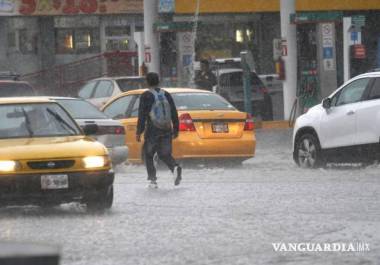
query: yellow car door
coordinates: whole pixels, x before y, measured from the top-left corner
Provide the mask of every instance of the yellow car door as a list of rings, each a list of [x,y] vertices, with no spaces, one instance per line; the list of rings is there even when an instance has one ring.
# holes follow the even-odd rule
[[[141,150],[143,143],[143,136],[141,142],[136,142],[136,134],[138,114],[139,98],[140,94],[129,94],[121,96],[115,99],[110,102],[104,107],[103,112],[112,118],[120,121],[124,125],[126,133],[126,144],[129,149],[128,160],[132,162],[141,162]]]

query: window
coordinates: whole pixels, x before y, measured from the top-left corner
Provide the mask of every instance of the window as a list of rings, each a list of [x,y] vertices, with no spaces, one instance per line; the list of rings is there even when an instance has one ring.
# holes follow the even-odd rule
[[[95,91],[94,98],[104,98],[109,97],[112,95],[113,89],[113,85],[111,81],[102,80],[101,82],[100,80],[96,87]]]
[[[67,29],[58,29],[56,35],[56,52],[60,54],[69,53],[73,53],[74,51],[74,41],[73,30]]]
[[[29,85],[25,83],[1,82],[0,85],[0,97],[12,97],[27,96],[31,96],[35,95],[34,89]]]
[[[94,28],[80,28],[76,29],[56,29],[56,51],[58,54],[75,53],[96,53],[100,51],[100,43],[99,30]]]
[[[14,32],[9,32],[7,35],[7,40],[8,48],[13,49],[11,48],[16,48],[16,33]]]
[[[129,42],[130,34],[131,31],[129,26],[114,26],[110,27],[106,27],[105,31],[106,37],[106,49],[109,50],[128,50],[129,46]]]
[[[99,43],[99,34],[98,30],[90,29],[77,29],[76,28],[74,37],[75,43],[75,47],[76,53],[94,53],[99,52],[100,48]]]
[[[176,93],[172,94],[175,104],[178,110],[236,110],[233,106],[221,97],[212,93]]]
[[[370,100],[375,99],[380,99],[380,78],[376,78],[372,88],[370,92],[369,97]]]
[[[4,105],[0,106],[0,138],[34,137],[73,135],[81,134],[78,127],[62,108],[58,104],[54,103],[38,104],[24,104]]]
[[[32,34],[31,32],[26,29],[22,29],[20,30],[19,31],[19,49],[21,53],[26,54],[35,54],[37,51],[37,36]]]
[[[140,101],[140,95],[136,100],[131,111],[131,115],[129,116],[134,117],[138,117],[138,112]]]
[[[132,94],[131,96],[128,96],[122,97],[118,99],[113,102],[108,106],[105,108],[104,113],[108,116],[114,119],[120,119],[127,118],[126,114],[129,106],[133,98]]]
[[[337,100],[336,105],[337,106],[353,103],[360,101],[370,79],[368,78],[363,78],[354,81],[344,87],[338,96]]]
[[[83,100],[77,100],[61,99],[57,99],[56,101],[68,110],[74,119],[104,119],[108,118],[105,114],[98,110],[95,106],[88,102]]]
[[[94,88],[97,82],[95,81],[88,83],[81,88],[78,94],[79,97],[85,99],[90,99],[93,94]]]
[[[132,79],[120,79],[116,80],[117,83],[119,87],[122,92],[126,92],[130,90],[137,89],[139,89],[147,87],[147,85],[145,79],[146,78],[136,78]]]

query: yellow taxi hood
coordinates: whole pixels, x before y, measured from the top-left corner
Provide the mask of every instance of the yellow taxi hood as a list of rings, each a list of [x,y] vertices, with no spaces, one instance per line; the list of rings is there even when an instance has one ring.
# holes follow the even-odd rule
[[[57,158],[82,157],[86,156],[103,155],[107,154],[107,150],[102,144],[97,142],[91,138],[84,136],[67,136],[63,137],[50,137],[32,138],[4,139],[0,139],[0,160],[15,160],[32,159]]]

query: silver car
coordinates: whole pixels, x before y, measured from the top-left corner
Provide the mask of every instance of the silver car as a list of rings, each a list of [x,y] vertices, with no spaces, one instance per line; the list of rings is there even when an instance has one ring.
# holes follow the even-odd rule
[[[145,88],[146,84],[145,77],[139,76],[121,76],[117,77],[103,77],[94,79],[89,81],[82,87],[79,89],[78,96],[88,101],[97,107],[100,108],[111,98],[124,92],[135,89]]]
[[[49,97],[56,101],[65,108],[82,128],[88,124],[95,124],[99,127],[97,133],[93,137],[107,147],[113,165],[121,164],[127,160],[128,156],[128,148],[125,141],[126,137],[124,126],[120,122],[110,118],[100,111],[92,104],[82,99],[66,97]]]

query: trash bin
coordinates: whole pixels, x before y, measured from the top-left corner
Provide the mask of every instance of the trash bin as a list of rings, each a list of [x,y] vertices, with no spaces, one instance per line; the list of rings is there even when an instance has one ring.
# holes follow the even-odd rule
[[[56,246],[44,245],[40,244],[24,243],[4,242],[0,242],[0,264],[3,265],[58,265],[60,257],[59,252],[59,248]]]

